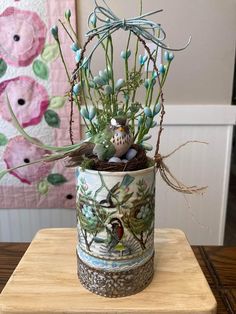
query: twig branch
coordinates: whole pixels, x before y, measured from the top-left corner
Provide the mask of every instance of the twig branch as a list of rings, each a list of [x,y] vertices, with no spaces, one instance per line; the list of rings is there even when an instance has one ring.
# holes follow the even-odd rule
[[[148,54],[150,59],[153,63],[153,67],[156,72],[157,76],[158,83],[160,88],[161,105],[161,109],[160,120],[159,129],[157,141],[156,147],[155,156],[159,153],[160,143],[161,138],[161,134],[163,130],[163,122],[165,113],[164,102],[164,97],[162,89],[158,68],[157,68],[155,60],[151,52],[144,39],[143,39],[138,35],[134,33],[137,37],[140,42],[141,42]]]

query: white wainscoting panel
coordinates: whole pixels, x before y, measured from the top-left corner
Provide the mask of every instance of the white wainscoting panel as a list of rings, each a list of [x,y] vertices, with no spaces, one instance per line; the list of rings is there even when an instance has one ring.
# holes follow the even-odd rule
[[[222,245],[224,238],[225,221],[227,205],[229,177],[231,154],[233,126],[236,120],[236,107],[228,105],[197,105],[191,106],[182,105],[178,106],[166,106],[165,127],[162,135],[160,153],[166,155],[187,141],[193,141],[195,140],[208,143],[207,145],[198,143],[191,143],[182,148],[169,158],[164,160],[176,178],[188,185],[209,186],[203,195],[186,195],[174,191],[158,176],[157,180],[156,209],[156,225],[159,227],[172,227],[182,229],[186,234],[191,244],[200,245]],[[153,133],[154,138],[156,129]]]
[[[156,213],[156,227],[180,228],[185,232],[191,244],[208,245],[218,245],[223,244],[225,221],[227,202],[233,126],[236,120],[236,107],[228,105],[182,105],[166,105],[165,127],[162,135],[160,153],[166,155],[185,142],[193,140],[207,142],[209,145],[193,143],[182,148],[165,161],[172,172],[179,180],[188,185],[209,186],[204,195],[185,195],[172,190],[157,174]],[[39,229],[51,227],[76,227],[76,218],[75,210],[63,209],[20,209],[16,210],[8,209],[0,209],[0,241],[30,241]],[[154,139],[158,130],[154,128],[152,132]],[[155,142],[150,141],[155,147]]]
[[[0,209],[0,242],[30,242],[38,230],[45,228],[76,227],[76,214],[74,209]]]
[[[166,155],[183,143],[190,140],[195,140],[208,142],[208,145],[195,143],[189,144],[164,161],[176,178],[187,185],[209,186],[203,195],[186,195],[175,191],[166,184],[158,174],[156,190],[156,224],[159,228],[163,227],[180,228],[185,232],[191,244],[223,244],[224,229],[227,200],[230,158],[232,134],[232,127],[228,126],[166,126],[162,137],[161,154]]]

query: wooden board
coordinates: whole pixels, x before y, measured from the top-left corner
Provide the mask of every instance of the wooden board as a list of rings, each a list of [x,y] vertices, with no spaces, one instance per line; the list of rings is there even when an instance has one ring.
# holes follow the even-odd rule
[[[155,263],[155,275],[151,284],[142,292],[132,296],[116,299],[105,298],[91,293],[81,286],[77,277],[76,252],[77,233],[75,229],[45,229],[38,232],[18,266],[0,296],[0,314],[19,313],[23,314],[48,313],[91,313],[120,313],[124,314],[137,313],[143,314],[150,313],[216,313],[216,302],[213,295],[183,232],[175,229],[161,229],[156,231],[155,246],[156,250]]]

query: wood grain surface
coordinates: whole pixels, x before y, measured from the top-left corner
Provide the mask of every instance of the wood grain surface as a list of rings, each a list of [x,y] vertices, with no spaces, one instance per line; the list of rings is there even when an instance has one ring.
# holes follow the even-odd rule
[[[0,243],[0,293],[8,280],[22,257],[29,245],[29,243]]]
[[[193,250],[198,261],[215,297],[217,301],[217,313],[220,314],[227,314],[225,313],[236,314],[236,247],[227,247],[217,246],[207,247],[199,246],[197,247],[193,247]]]
[[[45,229],[38,233],[7,284],[0,295],[0,314],[11,313],[48,313],[123,313],[173,313],[215,313],[215,300],[213,296],[190,247],[182,231],[171,229],[161,229],[157,231],[155,245],[156,249],[155,266],[155,275],[152,284],[142,292],[133,296],[117,299],[110,299],[95,295],[89,292],[81,286],[77,278],[75,249],[76,245],[76,229]]]
[[[204,274],[212,290],[217,301],[217,314],[231,314],[236,313],[236,247],[210,246],[192,246],[192,248]],[[29,243],[0,243],[0,292],[1,292],[29,245]]]

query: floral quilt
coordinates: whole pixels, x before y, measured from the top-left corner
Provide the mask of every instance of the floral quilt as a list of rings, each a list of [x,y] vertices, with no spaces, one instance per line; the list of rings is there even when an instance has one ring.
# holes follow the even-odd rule
[[[39,159],[47,152],[29,143],[17,132],[12,123],[12,119],[7,106],[7,95],[18,120],[27,133],[37,138],[45,144],[58,145],[65,145],[70,144],[69,133],[69,119],[70,107],[65,96],[69,88],[67,82],[65,71],[59,56],[59,48],[50,33],[50,28],[55,24],[59,25],[58,18],[63,19],[65,10],[70,9],[75,18],[75,5],[74,0],[0,0],[0,7],[0,169],[11,168],[22,164],[26,164]],[[14,170],[0,181],[0,208],[73,208],[75,204],[75,194],[74,171],[64,167],[63,162],[36,164]],[[70,69],[72,70],[74,63],[74,59],[68,39],[63,37],[61,41],[63,51]],[[80,128],[79,117],[75,115],[73,137],[79,140]],[[75,25],[75,20],[71,22]]]

